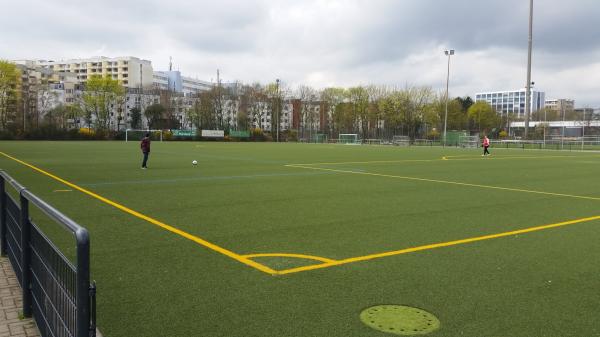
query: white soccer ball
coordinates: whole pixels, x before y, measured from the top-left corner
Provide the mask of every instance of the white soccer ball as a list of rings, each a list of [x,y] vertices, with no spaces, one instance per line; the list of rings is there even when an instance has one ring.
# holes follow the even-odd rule
[[[195,160],[193,160],[192,163],[193,165],[197,165],[199,163]]]

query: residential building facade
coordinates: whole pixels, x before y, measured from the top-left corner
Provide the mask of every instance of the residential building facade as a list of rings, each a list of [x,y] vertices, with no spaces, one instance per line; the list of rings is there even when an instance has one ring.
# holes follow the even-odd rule
[[[569,111],[573,111],[575,108],[575,101],[571,99],[549,99],[545,101],[545,107],[551,110],[561,112]]]
[[[57,61],[34,61],[36,65],[58,72],[65,72],[74,73],[77,77],[79,83],[85,83],[92,75],[107,76],[120,81],[123,86],[127,88],[151,88],[153,85],[153,69],[150,61],[130,56],[110,58],[102,56],[93,58],[81,59],[73,59]]]

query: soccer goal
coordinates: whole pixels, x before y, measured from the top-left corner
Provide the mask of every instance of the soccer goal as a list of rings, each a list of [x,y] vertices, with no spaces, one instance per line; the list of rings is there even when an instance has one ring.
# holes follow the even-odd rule
[[[459,136],[459,146],[463,148],[477,148],[479,145],[479,137],[477,136]]]
[[[326,143],[328,142],[328,138],[326,134],[316,134],[312,136],[310,140],[311,143]]]
[[[358,134],[339,134],[338,141],[338,143],[345,144],[353,144],[357,145],[360,144],[358,138]]]
[[[379,139],[368,139],[364,140],[364,143],[370,145],[379,145],[383,144],[383,140]]]
[[[139,141],[144,137],[146,133],[150,133],[151,134],[151,138],[155,140],[163,141],[163,131],[161,130],[152,130],[132,129],[126,129],[125,134],[125,140],[126,142],[131,141]]]
[[[410,137],[406,136],[395,136],[397,135],[393,136],[392,143],[393,145],[402,146],[409,146],[410,144]]]

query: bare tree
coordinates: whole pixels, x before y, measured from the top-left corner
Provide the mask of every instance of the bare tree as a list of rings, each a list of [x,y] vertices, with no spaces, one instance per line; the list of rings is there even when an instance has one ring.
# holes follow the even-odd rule
[[[300,116],[301,138],[306,138],[306,130],[308,127],[308,136],[310,140],[319,121],[319,112],[317,109],[318,105],[318,93],[313,87],[302,85],[298,87],[297,96],[300,101]]]

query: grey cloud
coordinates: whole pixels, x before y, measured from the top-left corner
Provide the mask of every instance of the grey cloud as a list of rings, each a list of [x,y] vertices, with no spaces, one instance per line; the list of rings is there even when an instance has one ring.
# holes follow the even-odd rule
[[[9,12],[16,15],[2,15],[0,22],[0,58],[53,58],[88,57],[98,50],[104,50],[107,57],[128,54],[152,60],[156,69],[163,69],[170,54],[186,74],[211,79],[217,66],[228,70],[227,74],[233,78],[251,81],[281,76],[291,83],[301,84],[306,80],[317,86],[332,84],[352,85],[369,83],[400,84],[407,83],[441,85],[445,76],[443,48],[455,48],[457,53],[453,67],[458,95],[471,94],[485,86],[520,86],[524,81],[527,41],[528,1],[524,0],[283,0],[224,0],[220,1],[106,0],[91,2],[76,0],[23,0],[10,2]],[[548,86],[549,96],[560,96],[562,92],[569,92],[576,74],[589,78],[584,69],[596,66],[600,53],[600,29],[596,23],[600,10],[596,0],[535,0],[534,33],[534,77]],[[591,103],[599,90],[594,81],[586,81],[578,85],[581,97]]]

